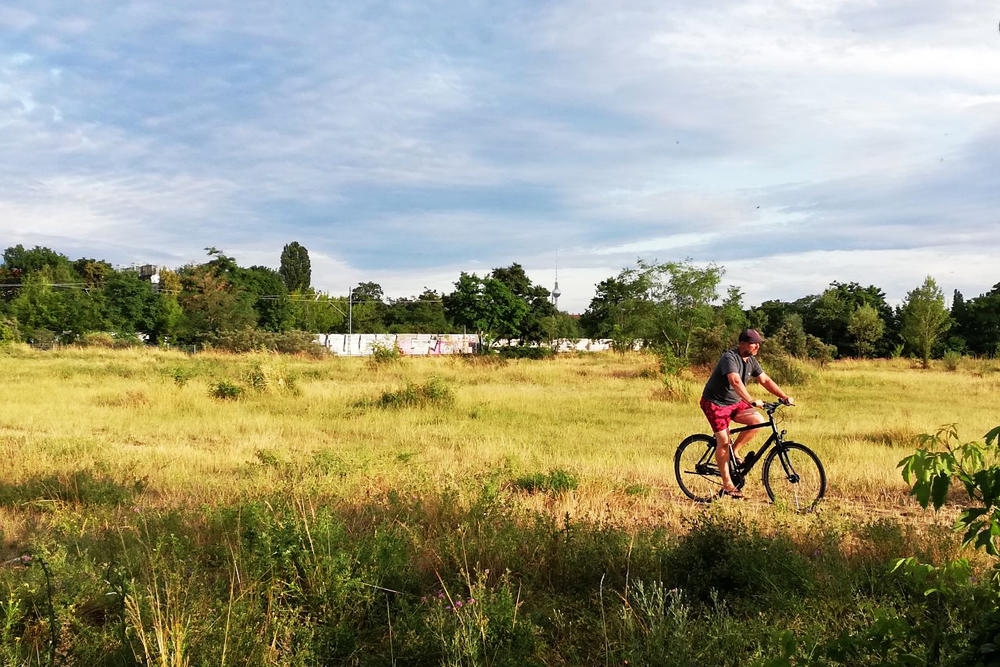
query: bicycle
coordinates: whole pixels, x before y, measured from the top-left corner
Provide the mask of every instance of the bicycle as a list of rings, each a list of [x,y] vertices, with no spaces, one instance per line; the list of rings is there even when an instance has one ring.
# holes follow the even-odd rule
[[[733,438],[730,436],[729,469],[733,483],[738,489],[742,489],[749,474],[758,462],[763,459],[762,476],[765,490],[773,503],[786,503],[798,513],[812,512],[823,497],[826,489],[826,476],[822,463],[814,452],[802,444],[785,440],[786,430],[778,431],[775,412],[785,404],[779,402],[763,403],[769,421],[729,430],[731,435],[751,430],[770,427],[772,434],[758,451],[748,453],[741,464],[737,464],[732,447]],[[674,456],[674,470],[680,489],[691,499],[700,502],[708,502],[721,495],[722,479],[715,457],[716,439],[713,435],[695,434],[681,441]]]

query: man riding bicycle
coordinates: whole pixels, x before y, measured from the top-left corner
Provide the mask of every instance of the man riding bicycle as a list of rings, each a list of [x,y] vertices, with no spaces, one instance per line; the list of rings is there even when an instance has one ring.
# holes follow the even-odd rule
[[[734,484],[729,471],[730,445],[729,425],[731,420],[746,425],[760,424],[766,421],[754,408],[762,406],[763,402],[754,400],[745,386],[754,377],[768,391],[788,406],[794,402],[772,379],[765,374],[756,358],[763,340],[761,335],[756,329],[744,329],[739,335],[738,346],[723,353],[705,385],[700,405],[710,424],[716,439],[715,457],[723,482],[720,494],[742,499],[743,495]],[[756,434],[756,430],[742,431],[731,447],[735,456],[744,444]],[[744,463],[737,457],[737,464]],[[746,457],[754,456],[752,451]]]

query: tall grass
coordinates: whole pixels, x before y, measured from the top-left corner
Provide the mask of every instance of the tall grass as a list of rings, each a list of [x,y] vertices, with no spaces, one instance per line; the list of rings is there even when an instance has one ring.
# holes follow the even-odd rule
[[[997,419],[987,412],[1000,370],[993,360],[965,360],[956,370],[915,368],[909,360],[836,362],[808,369],[786,388],[800,405],[783,412],[789,437],[815,449],[828,469],[829,512],[800,518],[759,502],[707,510],[685,501],[672,478],[672,454],[683,436],[707,429],[696,403],[704,371],[685,371],[667,388],[646,355],[565,355],[542,362],[469,363],[461,358],[410,358],[375,366],[358,359],[181,353],[140,349],[35,350],[13,345],[0,352],[5,391],[0,407],[0,517],[3,561],[33,553],[50,565],[58,589],[54,604],[80,664],[120,664],[124,656],[147,664],[360,662],[373,645],[386,664],[399,657],[434,662],[505,664],[503,654],[574,664],[652,658],[643,646],[695,637],[708,619],[741,619],[713,626],[717,643],[751,659],[777,651],[763,627],[757,645],[741,636],[774,581],[715,608],[711,590],[678,577],[679,542],[694,532],[706,554],[721,537],[739,543],[732,563],[747,561],[770,578],[768,559],[802,555],[789,596],[833,614],[812,596],[826,577],[845,576],[852,586],[873,570],[852,570],[859,563],[878,564],[917,543],[931,559],[957,551],[944,519],[919,514],[895,468],[918,434],[954,422],[966,438],[980,437]],[[44,578],[36,567],[0,567],[0,631],[18,638],[16,656],[43,655],[48,629]],[[768,622],[809,623],[776,597],[765,617]],[[244,388],[238,401],[221,401],[210,394],[221,383]],[[582,611],[613,591],[603,622]],[[752,531],[729,535],[729,511]],[[451,597],[451,606],[418,601],[440,591]],[[471,613],[454,611],[458,599],[483,601]],[[847,601],[854,592],[835,588],[821,595]],[[746,491],[758,501],[765,495],[758,479]]]

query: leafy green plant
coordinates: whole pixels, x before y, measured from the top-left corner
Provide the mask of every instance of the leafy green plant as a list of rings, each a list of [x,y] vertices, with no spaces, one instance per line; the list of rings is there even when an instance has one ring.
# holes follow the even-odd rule
[[[195,374],[192,369],[181,366],[170,368],[169,373],[178,387],[184,387],[187,383]]]
[[[214,398],[222,400],[238,400],[244,396],[244,389],[238,385],[225,380],[220,380],[211,387],[210,391],[210,395]]]
[[[1000,465],[997,465],[1000,426],[989,431],[982,442],[975,441],[959,444],[956,424],[942,426],[934,435],[926,434],[920,436],[921,445],[915,453],[901,460],[898,465],[902,470],[903,479],[912,486],[911,493],[923,508],[933,505],[936,511],[946,503],[953,481],[958,481],[966,491],[970,505],[962,510],[956,524],[957,529],[965,531],[963,541],[965,545],[973,544],[995,557],[1000,557],[997,540],[1000,535]]]
[[[386,365],[398,363],[402,357],[402,353],[397,344],[393,343],[392,345],[376,344],[372,345],[371,350],[372,354],[369,358],[370,363],[376,366]]]
[[[687,366],[687,361],[683,358],[676,355],[670,346],[664,345],[658,351],[660,373],[668,377],[676,376],[681,370]]]

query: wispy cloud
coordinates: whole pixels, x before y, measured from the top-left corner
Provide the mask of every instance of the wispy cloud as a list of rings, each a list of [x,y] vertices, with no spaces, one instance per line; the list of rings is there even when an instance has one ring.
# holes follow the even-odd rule
[[[277,264],[282,243],[298,239],[318,258],[313,279],[324,288],[367,278],[411,295],[424,286],[449,287],[461,269],[480,272],[518,260],[546,283],[558,247],[563,306],[585,309],[595,283],[642,256],[723,263],[750,298],[796,298],[833,280],[859,280],[877,255],[890,293],[917,285],[929,267],[939,267],[941,281],[981,291],[997,280],[985,259],[997,242],[998,178],[992,149],[999,134],[1000,41],[994,17],[972,0],[863,2],[606,2],[528,3],[511,1],[474,5],[435,2],[338,4],[46,2],[0,9],[0,149],[8,159],[0,169],[0,233],[9,243],[37,243],[121,262],[189,262],[213,244],[249,263]]]

